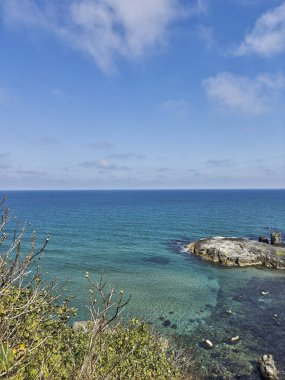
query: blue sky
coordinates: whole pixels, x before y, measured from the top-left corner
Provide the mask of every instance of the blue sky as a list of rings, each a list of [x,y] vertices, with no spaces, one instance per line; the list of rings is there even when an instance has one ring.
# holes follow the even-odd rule
[[[285,188],[285,1],[270,0],[68,0],[0,0],[0,189],[95,189],[172,188]]]

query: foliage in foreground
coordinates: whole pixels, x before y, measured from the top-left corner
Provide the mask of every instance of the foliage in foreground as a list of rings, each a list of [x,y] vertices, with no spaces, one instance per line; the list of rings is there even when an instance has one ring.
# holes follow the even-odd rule
[[[173,358],[167,356],[165,350],[165,342],[160,338],[152,334],[148,326],[144,323],[140,322],[136,319],[132,319],[126,328],[119,325],[113,328],[108,329],[103,332],[97,342],[91,342],[94,343],[90,347],[77,377],[79,379],[95,379],[115,379],[136,380],[149,379],[162,380],[179,379],[179,370],[175,368]]]
[[[48,240],[40,249],[36,250],[36,239],[34,235],[29,253],[22,258],[21,248],[25,227],[9,235],[4,229],[9,219],[9,209],[4,209],[0,223],[0,378],[17,380],[36,379],[117,380],[121,379],[146,380],[180,380],[180,373],[173,356],[167,352],[165,341],[151,332],[149,326],[135,319],[131,320],[127,326],[122,326],[118,321],[118,317],[129,300],[124,300],[123,293],[116,294],[115,290],[107,287],[102,278],[97,282],[91,280],[87,273],[91,289],[90,312],[90,322],[87,329],[71,329],[67,323],[76,311],[68,306],[68,298],[59,303],[52,285],[49,287],[43,286],[41,279],[33,264],[43,251]]]

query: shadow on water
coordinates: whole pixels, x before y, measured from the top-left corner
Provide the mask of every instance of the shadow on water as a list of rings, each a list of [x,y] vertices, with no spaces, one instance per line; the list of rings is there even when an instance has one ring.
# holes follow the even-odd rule
[[[143,261],[147,263],[152,263],[162,265],[167,265],[172,261],[169,258],[160,256],[152,256],[150,257],[145,258],[141,261]]]

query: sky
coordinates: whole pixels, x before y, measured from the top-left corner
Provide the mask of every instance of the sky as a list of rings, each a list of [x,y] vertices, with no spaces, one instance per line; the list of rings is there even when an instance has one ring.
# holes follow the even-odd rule
[[[150,189],[285,188],[285,1],[274,0],[36,0],[0,0],[0,189]]]

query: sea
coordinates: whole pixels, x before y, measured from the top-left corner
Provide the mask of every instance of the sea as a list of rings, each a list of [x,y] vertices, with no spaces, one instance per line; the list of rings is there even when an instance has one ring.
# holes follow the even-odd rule
[[[0,195],[7,195],[6,206],[11,209],[12,223],[26,224],[24,251],[28,249],[33,231],[36,231],[38,248],[45,240],[46,236],[51,235],[45,251],[38,263],[44,279],[57,281],[59,290],[72,295],[71,304],[78,308],[77,320],[89,319],[88,303],[90,286],[86,273],[96,282],[102,274],[107,285],[131,298],[121,315],[123,322],[132,317],[138,317],[148,323],[155,330],[167,336],[175,346],[181,348],[193,363],[202,379],[230,379],[250,380],[261,379],[256,364],[262,354],[272,354],[283,379],[285,379],[285,271],[254,268],[224,268],[204,261],[186,252],[184,247],[186,243],[209,236],[230,236],[257,239],[260,235],[269,238],[272,231],[280,230],[285,237],[285,190],[98,190],[92,191],[0,191]],[[213,349],[206,349],[202,343],[205,338],[213,343]],[[239,335],[239,340],[233,344],[229,339]]]

